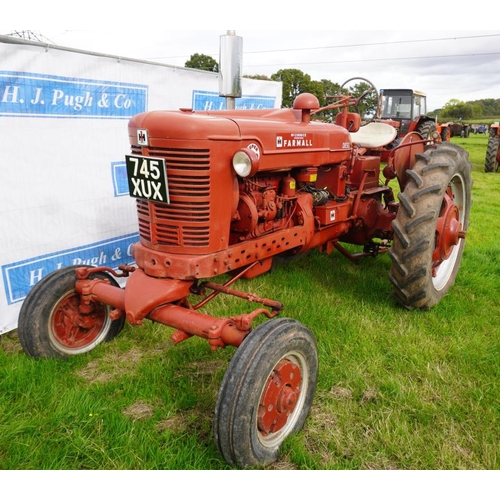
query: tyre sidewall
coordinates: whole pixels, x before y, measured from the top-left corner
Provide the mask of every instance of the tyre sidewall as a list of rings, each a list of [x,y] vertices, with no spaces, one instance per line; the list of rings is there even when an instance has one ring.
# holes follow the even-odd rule
[[[83,266],[71,266],[52,272],[34,286],[27,296],[21,307],[18,324],[18,336],[21,344],[26,353],[34,357],[53,357],[66,358],[72,355],[78,355],[93,349],[102,342],[111,340],[120,332],[124,324],[123,318],[113,321],[107,321],[106,326],[90,344],[82,348],[73,350],[64,348],[55,342],[51,333],[52,325],[52,318],[55,308],[62,298],[75,290],[76,276],[74,270]],[[119,286],[114,278],[104,272],[99,272],[90,274],[89,279],[96,278],[108,280],[113,286]]]
[[[418,125],[418,126],[415,131],[425,140],[429,140],[431,137],[432,132],[437,131],[437,126],[435,122],[428,120]]]
[[[498,172],[499,168],[499,163],[497,159],[499,153],[500,145],[500,136],[490,135],[489,138],[486,152],[485,163],[485,172],[488,173]]]
[[[242,467],[247,467],[272,463],[277,459],[281,443],[276,446],[270,447],[263,444],[259,437],[257,423],[258,407],[264,387],[270,374],[281,359],[296,352],[304,356],[309,368],[308,385],[303,388],[306,392],[298,414],[293,415],[294,423],[284,439],[302,428],[309,412],[316,386],[318,370],[318,362],[315,342],[311,332],[300,323],[287,318],[266,322],[251,333],[237,350],[224,377],[217,404],[215,433],[220,451],[229,463]],[[223,420],[216,425],[219,418]]]
[[[459,241],[454,258],[453,267],[444,275],[448,277],[446,283],[437,288],[432,273],[432,257],[434,250],[434,236],[443,198],[447,188],[452,179],[459,175],[464,189],[464,207],[462,227],[465,232],[468,228],[471,202],[471,190],[472,186],[471,169],[467,153],[456,145],[446,142],[428,148],[415,164],[410,175],[411,179],[400,196],[402,202],[393,226],[403,237],[395,238],[389,254],[393,262],[390,275],[394,288],[394,296],[405,307],[409,309],[419,308],[428,309],[439,302],[455,282],[456,275],[460,266],[465,243],[463,239]],[[432,189],[432,194],[425,194],[427,189]],[[406,205],[410,206],[410,213],[405,209]],[[415,224],[420,220],[424,221],[416,227]],[[435,190],[442,185],[438,194]],[[415,204],[411,206],[411,200],[415,200]],[[435,217],[430,218],[433,212]],[[421,182],[421,187],[416,185]]]

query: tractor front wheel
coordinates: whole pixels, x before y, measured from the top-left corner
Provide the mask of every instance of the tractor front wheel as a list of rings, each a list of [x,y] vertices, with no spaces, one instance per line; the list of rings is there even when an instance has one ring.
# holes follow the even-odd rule
[[[394,238],[389,254],[392,262],[389,278],[393,286],[393,294],[399,303],[408,309],[428,309],[440,301],[454,283],[459,267],[465,243],[464,239],[469,223],[472,181],[471,176],[471,165],[468,159],[468,153],[454,144],[445,142],[428,148],[423,154],[417,155],[417,160],[412,169],[407,171],[408,181],[403,192],[399,196],[400,204],[397,216],[393,222]]]
[[[449,142],[451,138],[451,129],[448,127],[443,127],[441,131],[441,140],[444,142]]]
[[[80,297],[75,290],[76,277],[75,269],[83,266],[71,266],[53,272],[37,283],[29,293],[24,301],[20,311],[18,323],[18,336],[24,351],[29,355],[36,358],[43,358],[58,357],[63,358],[88,352],[103,342],[111,340],[122,330],[125,321],[123,317],[112,321],[109,316],[110,306],[98,303],[92,303],[84,308],[80,308]],[[119,286],[112,276],[103,272],[97,272],[90,275],[88,279],[104,279],[108,281],[114,286]]]
[[[485,160],[485,172],[488,173],[494,172],[498,172],[500,163],[500,135],[490,135],[487,148]]]
[[[230,465],[243,468],[266,465],[276,461],[282,442],[291,434],[301,429],[310,409],[316,386],[318,370],[318,357],[315,339],[310,331],[300,323],[291,319],[283,318],[268,321],[252,331],[237,350],[230,363],[225,375],[220,389],[215,412],[214,429],[215,440],[221,454]]]

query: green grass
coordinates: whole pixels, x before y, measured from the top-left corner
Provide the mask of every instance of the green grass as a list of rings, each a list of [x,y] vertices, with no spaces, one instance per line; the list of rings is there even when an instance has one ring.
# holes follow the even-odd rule
[[[317,338],[320,363],[318,387],[310,415],[303,431],[286,441],[280,460],[268,469],[500,469],[500,449],[498,430],[500,423],[500,343],[498,335],[500,284],[500,245],[498,235],[500,215],[500,175],[483,173],[487,137],[471,135],[468,139],[452,138],[470,152],[474,179],[471,223],[461,268],[454,288],[437,306],[427,312],[401,310],[393,301],[387,277],[390,265],[387,254],[353,263],[335,252],[329,256],[314,252],[253,280],[238,283],[236,288],[285,302],[284,316],[293,317],[311,328]],[[148,322],[143,327],[127,327],[113,342],[100,346],[91,353],[64,361],[31,359],[22,352],[15,331],[0,337],[0,469],[228,469],[217,450],[212,437],[213,412],[221,381],[234,349],[229,348],[212,352],[205,341],[195,338],[174,346],[170,340],[171,328]],[[223,296],[210,303],[205,312],[223,317],[251,309],[241,300]]]

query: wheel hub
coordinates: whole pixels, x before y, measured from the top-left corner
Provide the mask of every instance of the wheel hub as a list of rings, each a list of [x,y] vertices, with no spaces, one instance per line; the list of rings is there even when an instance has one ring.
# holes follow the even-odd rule
[[[459,219],[460,214],[457,205],[453,203],[452,196],[448,191],[443,198],[443,204],[440,217],[438,219],[436,229],[436,238],[435,247],[432,258],[433,262],[433,273],[436,274],[438,268],[442,262],[449,258],[455,246],[459,243],[460,239],[466,238],[463,230],[462,225]]]
[[[289,417],[293,412],[295,408],[299,398],[301,382],[301,373],[299,367],[285,358],[277,364],[269,378],[263,392],[260,402],[258,416],[258,429],[263,433],[267,435],[278,431],[284,427]]]
[[[79,348],[90,344],[96,339],[101,331],[106,319],[106,314],[104,308],[96,304],[91,314],[82,314],[79,307],[80,303],[79,297],[75,294],[71,294],[60,301],[54,311],[52,318],[52,331],[57,341],[62,345],[68,348]]]

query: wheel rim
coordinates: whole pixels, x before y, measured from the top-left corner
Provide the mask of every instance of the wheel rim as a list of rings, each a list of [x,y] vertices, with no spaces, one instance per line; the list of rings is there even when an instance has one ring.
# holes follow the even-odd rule
[[[291,433],[300,415],[305,400],[309,378],[306,359],[302,354],[295,352],[288,354],[277,363],[270,374],[262,391],[257,412],[257,431],[258,438],[262,445],[271,448],[279,446],[286,436]]]
[[[80,300],[78,295],[73,290],[61,298],[61,300],[54,306],[49,319],[50,323],[49,334],[52,342],[56,343],[59,350],[67,354],[78,354],[92,350],[94,346],[100,343],[103,336],[105,336],[109,328],[111,321],[108,314],[108,307],[98,303],[92,303],[90,312],[86,314],[82,314],[80,310]]]
[[[433,284],[436,290],[440,290],[444,288],[448,282],[452,274],[459,255],[460,249],[462,244],[461,240],[465,238],[464,226],[465,222],[466,205],[466,197],[465,182],[462,176],[457,174],[451,180],[444,196],[441,211],[436,228],[436,243],[433,255]]]

